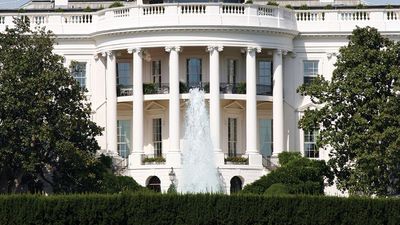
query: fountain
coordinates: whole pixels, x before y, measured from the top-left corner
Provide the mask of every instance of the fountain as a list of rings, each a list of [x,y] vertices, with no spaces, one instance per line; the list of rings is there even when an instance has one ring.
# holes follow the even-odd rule
[[[221,192],[221,183],[219,178],[218,171],[215,165],[213,147],[211,140],[210,133],[209,118],[204,99],[204,91],[197,89],[190,89],[190,96],[185,117],[185,131],[183,147],[183,153],[182,158],[183,162],[182,181],[179,190],[183,193],[214,193]]]

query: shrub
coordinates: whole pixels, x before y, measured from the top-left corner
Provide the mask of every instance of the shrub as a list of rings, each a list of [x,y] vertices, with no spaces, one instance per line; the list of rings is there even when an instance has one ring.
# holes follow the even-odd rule
[[[157,92],[157,85],[153,83],[144,83],[143,86],[143,90],[144,94],[156,94]]]
[[[289,4],[285,5],[285,7],[289,9],[293,9],[293,6]]]
[[[114,193],[129,192],[143,191],[145,188],[139,185],[132,177],[124,176],[118,176],[111,174],[105,174],[103,180],[101,183],[99,193]]]
[[[293,160],[299,159],[303,157],[301,156],[300,152],[283,152],[278,155],[279,163],[281,165],[285,165],[289,162]]]
[[[113,2],[109,7],[110,8],[123,7],[124,6],[121,2],[117,1]]]
[[[308,5],[304,4],[300,6],[299,9],[302,10],[308,10],[309,9]]]
[[[303,196],[265,196],[243,195],[226,196],[222,195],[165,195],[149,193],[141,193],[139,194],[125,194],[103,195],[96,194],[86,195],[71,195],[49,196],[22,195],[0,196],[0,224],[39,224],[43,225],[48,224],[115,224],[124,225],[131,224],[150,225],[173,224],[200,225],[211,224],[227,225],[232,224],[303,224],[336,225],[348,224],[357,225],[374,225],[378,224],[393,225],[400,224],[400,215],[398,211],[400,207],[400,199],[339,198],[335,197]]]
[[[187,85],[183,82],[179,82],[179,89],[180,93],[188,93],[188,89]]]
[[[166,159],[163,157],[148,157],[150,158],[145,158],[143,159],[143,163],[153,163],[151,162],[158,163],[162,163],[166,162]]]
[[[331,4],[327,4],[329,5],[324,6],[324,9],[330,10],[328,9],[333,9],[333,6]]]
[[[238,94],[246,94],[246,83],[244,82],[239,82],[237,85],[236,89]]]
[[[227,157],[225,160],[225,162],[231,162],[241,164],[243,164],[248,162],[248,158],[243,157],[239,156],[230,156],[231,157]]]
[[[285,184],[279,183],[275,183],[277,184],[272,184],[265,192],[264,194],[268,196],[274,196],[287,195],[291,193],[289,193],[289,189]]]
[[[244,3],[247,4],[253,4],[253,1],[252,0],[248,0]]]
[[[85,12],[91,12],[94,10],[90,9],[92,8],[88,6],[84,9],[82,10]]]
[[[267,5],[275,6],[279,6],[279,4],[275,1],[269,1],[268,0]]]
[[[278,156],[282,166],[252,183],[244,187],[242,191],[244,193],[264,194],[273,184],[281,183],[287,186],[289,194],[303,194],[322,195],[324,190],[324,185],[325,179],[331,185],[333,181],[333,175],[329,168],[324,161],[312,160],[302,157],[295,153],[286,153]]]

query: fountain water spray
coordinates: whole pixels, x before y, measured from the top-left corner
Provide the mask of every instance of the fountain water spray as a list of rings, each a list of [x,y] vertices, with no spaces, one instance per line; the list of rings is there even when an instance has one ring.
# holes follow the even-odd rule
[[[185,117],[185,130],[182,159],[183,161],[183,178],[180,187],[180,191],[183,193],[214,193],[221,192],[221,184],[216,166],[215,165],[213,147],[210,134],[209,118],[204,99],[204,91],[197,89],[190,89],[190,96]]]

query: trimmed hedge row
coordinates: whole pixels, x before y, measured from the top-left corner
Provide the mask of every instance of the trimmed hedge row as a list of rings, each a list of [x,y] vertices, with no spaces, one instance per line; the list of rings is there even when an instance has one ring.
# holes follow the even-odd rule
[[[322,225],[348,224],[357,225],[395,225],[400,224],[400,199],[382,199],[348,198],[309,196],[292,196],[270,197],[258,195],[235,195],[231,196],[219,195],[187,195],[135,194],[103,195],[89,194],[91,195],[39,196],[20,195],[8,196],[0,196],[0,224],[50,224],[54,225],[61,224],[85,225],[96,224],[112,225],[135,224],[141,225],[176,224],[189,225],[214,224],[244,225],[278,224],[280,225],[291,224],[301,225],[305,224]]]

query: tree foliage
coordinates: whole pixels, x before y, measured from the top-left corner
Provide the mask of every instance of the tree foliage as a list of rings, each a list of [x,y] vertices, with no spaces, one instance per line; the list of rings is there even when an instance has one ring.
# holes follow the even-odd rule
[[[344,190],[348,190],[351,194],[387,196],[400,193],[400,98],[399,93],[400,83],[400,44],[381,36],[375,28],[366,27],[355,29],[349,39],[348,45],[341,48],[337,60],[331,81],[325,80],[324,76],[319,76],[309,85],[302,85],[298,90],[301,94],[310,96],[312,102],[319,106],[315,109],[307,109],[299,122],[299,126],[306,130],[316,126],[321,126],[318,145],[331,150],[329,164],[333,169],[338,181],[338,187]]]
[[[96,185],[99,174],[96,170],[101,164],[94,154],[99,147],[95,137],[101,133],[101,128],[90,120],[91,110],[79,85],[62,64],[63,58],[52,52],[55,38],[51,33],[41,29],[30,30],[29,23],[17,19],[15,28],[9,28],[4,32],[0,34],[0,144],[0,192],[6,193],[15,192],[36,192],[41,190],[47,185],[59,192],[73,192],[86,191]]]
[[[287,152],[279,154],[279,158],[281,166],[252,183],[244,187],[242,193],[268,194],[275,193],[304,194],[314,194],[319,195],[324,193],[325,180],[331,185],[334,176],[324,161],[312,160],[301,156],[297,153],[291,152]]]

